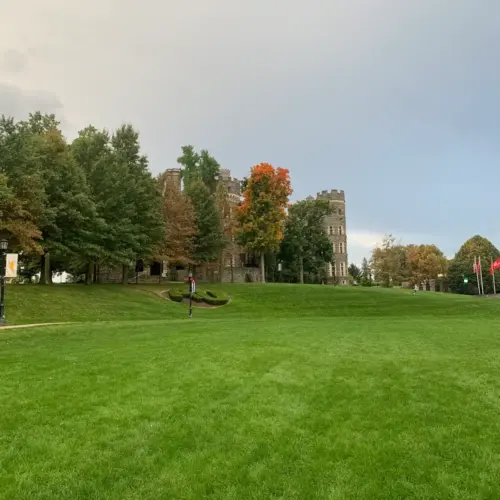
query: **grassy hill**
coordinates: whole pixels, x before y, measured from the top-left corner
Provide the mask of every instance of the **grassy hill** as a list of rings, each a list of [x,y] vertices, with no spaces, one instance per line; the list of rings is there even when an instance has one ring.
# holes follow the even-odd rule
[[[314,318],[323,317],[425,317],[460,316],[466,318],[476,315],[484,316],[490,314],[494,316],[500,311],[500,301],[473,297],[434,293],[422,293],[414,297],[410,291],[397,290],[336,287],[309,285],[300,286],[271,284],[264,286],[256,284],[236,285],[208,285],[215,290],[221,289],[230,294],[235,300],[229,305],[217,310],[196,310],[196,316],[205,320],[214,319],[244,319],[306,317]],[[168,285],[142,285],[136,286],[102,285],[89,286],[77,285],[55,285],[50,287],[34,286],[7,286],[7,317],[9,324],[24,324],[44,322],[78,322],[186,319],[186,307],[166,300],[158,295],[162,290],[168,289]]]
[[[8,287],[8,319],[18,323],[73,321],[77,324],[5,331],[0,334],[0,428],[0,499],[56,499],[269,499],[470,499],[497,498],[500,424],[499,418],[500,301],[429,293],[415,296],[403,291],[307,286],[250,284],[220,286],[234,297],[232,303],[217,310],[196,309],[193,320],[187,320],[187,307],[164,300],[156,294],[165,287],[99,286]]]

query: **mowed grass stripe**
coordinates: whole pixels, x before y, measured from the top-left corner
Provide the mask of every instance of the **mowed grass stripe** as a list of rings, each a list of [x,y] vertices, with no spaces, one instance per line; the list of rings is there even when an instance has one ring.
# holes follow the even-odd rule
[[[7,410],[0,415],[0,498],[115,499],[250,499],[271,498],[304,499],[495,498],[498,486],[500,444],[499,393],[500,325],[497,302],[431,294],[414,297],[401,292],[392,291],[251,285],[233,288],[234,304],[216,311],[201,311],[189,322],[180,305],[180,317],[104,322],[5,332],[0,336],[0,405]],[[368,303],[366,317],[358,303]],[[285,315],[288,292],[292,306]],[[297,294],[305,293],[302,310]],[[314,316],[306,308],[317,307]]]

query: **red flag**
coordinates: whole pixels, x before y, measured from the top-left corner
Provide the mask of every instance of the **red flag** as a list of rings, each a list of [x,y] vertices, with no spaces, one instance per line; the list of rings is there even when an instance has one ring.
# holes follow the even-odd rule
[[[492,262],[490,269],[490,274],[493,275],[496,270],[500,270],[500,259],[499,257],[496,261]]]
[[[481,265],[478,259],[477,263],[475,258],[474,262],[473,267],[473,272],[476,273],[480,273],[481,271]]]

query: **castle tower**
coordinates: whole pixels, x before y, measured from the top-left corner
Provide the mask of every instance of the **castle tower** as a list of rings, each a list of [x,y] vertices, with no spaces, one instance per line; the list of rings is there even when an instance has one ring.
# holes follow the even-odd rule
[[[329,266],[327,272],[329,280],[336,278],[336,281],[341,284],[348,284],[348,256],[347,243],[346,220],[346,211],[345,194],[343,190],[336,190],[326,191],[317,194],[317,199],[328,200],[333,209],[333,213],[325,218],[324,222],[326,231],[332,244],[334,255],[335,267]]]
[[[181,169],[175,168],[168,169],[162,174],[164,190],[166,186],[174,186],[177,191],[181,191]]]

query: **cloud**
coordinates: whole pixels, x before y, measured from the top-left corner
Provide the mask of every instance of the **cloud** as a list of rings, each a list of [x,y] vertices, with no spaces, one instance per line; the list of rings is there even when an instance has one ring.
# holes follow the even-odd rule
[[[3,59],[0,64],[0,69],[8,73],[18,73],[22,72],[25,68],[27,64],[27,56],[26,54],[14,49],[11,49],[4,52]]]
[[[63,105],[57,95],[53,93],[41,90],[34,90],[24,89],[9,83],[0,83],[0,112],[5,115],[14,117],[18,119],[25,119],[30,112],[39,111],[46,113],[58,113],[63,109]]]

